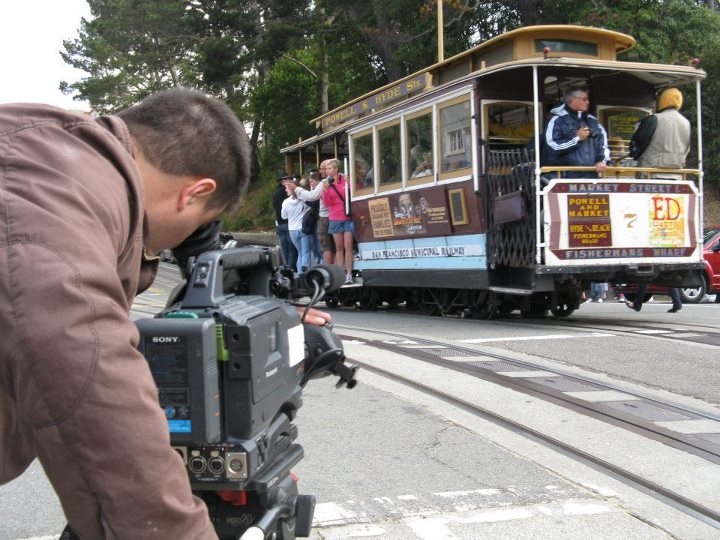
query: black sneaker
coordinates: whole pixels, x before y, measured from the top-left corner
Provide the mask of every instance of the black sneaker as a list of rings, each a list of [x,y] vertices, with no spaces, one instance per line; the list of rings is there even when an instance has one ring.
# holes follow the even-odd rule
[[[638,312],[641,310],[641,306],[635,307],[634,303],[628,300],[625,300],[625,305],[629,308],[634,310]]]
[[[673,306],[672,308],[668,310],[668,313],[675,313],[679,311],[679,310],[683,308],[680,306]]]

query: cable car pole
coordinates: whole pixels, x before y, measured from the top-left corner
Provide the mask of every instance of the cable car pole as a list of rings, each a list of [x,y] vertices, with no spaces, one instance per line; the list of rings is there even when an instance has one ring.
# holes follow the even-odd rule
[[[444,62],[444,33],[443,10],[443,0],[437,0],[437,15],[438,23],[437,21],[438,31],[438,62]]]

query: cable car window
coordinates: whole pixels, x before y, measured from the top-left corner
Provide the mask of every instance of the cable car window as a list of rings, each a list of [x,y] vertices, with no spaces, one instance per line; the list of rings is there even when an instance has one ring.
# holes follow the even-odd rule
[[[401,138],[400,122],[378,129],[378,134],[379,168],[380,166],[379,177],[380,185],[384,186],[401,182],[402,165]]]
[[[469,100],[465,99],[460,102],[441,109],[440,114],[440,136],[442,161],[441,172],[446,173],[471,166],[471,143],[470,120],[470,105]]]
[[[406,121],[406,129],[408,136],[408,143],[407,154],[409,167],[408,170],[411,178],[418,178],[434,175],[433,157],[434,153],[432,126],[432,112],[425,112],[418,116],[410,118]]]
[[[374,185],[374,159],[373,140],[372,131],[352,137],[353,154],[354,158],[352,174],[354,189],[358,192],[365,190],[371,191]]]
[[[530,103],[518,102],[492,102],[484,106],[487,129],[486,137],[491,148],[517,148],[525,145],[533,138],[534,121],[533,123],[534,109]]]
[[[607,132],[611,159],[618,164],[629,165],[633,165],[629,153],[629,145],[636,126],[650,111],[632,107],[609,107],[597,106],[598,117],[601,123],[605,128]]]
[[[592,56],[598,56],[598,49],[597,44],[593,43],[573,40],[535,40],[535,52],[543,52],[546,46],[554,53],[577,53]]]

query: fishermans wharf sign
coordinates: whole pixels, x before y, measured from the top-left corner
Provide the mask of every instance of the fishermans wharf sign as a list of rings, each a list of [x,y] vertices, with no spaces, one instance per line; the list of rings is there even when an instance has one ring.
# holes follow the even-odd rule
[[[680,260],[695,262],[698,256],[698,240],[696,234],[696,223],[699,218],[698,193],[692,181],[654,179],[640,180],[627,178],[614,181],[607,179],[592,181],[553,180],[544,196],[545,223],[549,230],[545,259],[548,265],[598,264],[611,259],[637,264],[647,257],[664,258],[673,262]]]
[[[397,101],[401,98],[411,93],[416,92],[425,88],[427,84],[427,74],[423,73],[393,86],[385,88],[349,106],[342,109],[331,112],[320,118],[323,131],[352,119],[357,116],[370,111],[381,108]]]

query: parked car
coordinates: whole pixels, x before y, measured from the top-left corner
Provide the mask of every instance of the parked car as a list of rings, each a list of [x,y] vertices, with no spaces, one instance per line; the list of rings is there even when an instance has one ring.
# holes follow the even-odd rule
[[[705,267],[701,286],[693,288],[681,288],[680,294],[683,303],[700,303],[707,294],[716,294],[716,302],[720,302],[720,226],[705,228],[703,236],[703,252]],[[624,294],[625,298],[632,301],[636,298],[637,284],[622,284],[613,286],[615,294]],[[648,284],[643,302],[647,301],[655,294],[668,295],[669,288]]]

